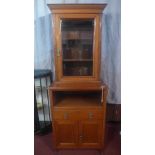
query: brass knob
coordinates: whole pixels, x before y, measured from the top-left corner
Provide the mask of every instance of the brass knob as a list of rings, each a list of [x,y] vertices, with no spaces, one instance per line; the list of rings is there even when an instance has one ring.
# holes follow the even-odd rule
[[[89,119],[92,119],[93,118],[93,114],[94,113],[90,112],[88,114]]]
[[[81,134],[80,136],[80,140],[82,140],[83,136]]]
[[[68,119],[68,113],[66,113],[68,112],[64,113],[64,119]]]
[[[57,55],[59,58],[60,54],[60,49],[57,49]]]

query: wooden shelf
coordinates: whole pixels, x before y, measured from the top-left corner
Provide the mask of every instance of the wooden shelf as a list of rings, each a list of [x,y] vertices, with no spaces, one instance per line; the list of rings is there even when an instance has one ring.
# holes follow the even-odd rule
[[[81,39],[74,40],[76,39],[72,40],[64,40],[64,38],[62,44],[63,46],[68,45],[68,41],[72,41],[76,42],[74,41],[79,42],[80,45],[85,46],[92,46],[93,44],[91,39],[86,39],[82,40],[82,41],[81,43]],[[74,46],[73,45],[73,47],[74,47]]]
[[[64,62],[70,62],[79,61],[82,62],[80,61],[85,62],[89,62],[94,60],[92,59],[63,59]]]
[[[73,107],[71,108],[76,107],[100,107],[102,106],[101,103],[100,99],[96,97],[92,97],[78,96],[74,95],[76,96],[71,95],[73,96],[65,96],[58,101],[57,102],[54,106],[57,107],[68,107],[66,108]]]
[[[85,82],[74,81],[74,88],[73,86],[73,82],[71,81],[67,82],[53,82],[49,88],[49,90],[51,90],[57,92],[66,91],[64,92],[72,91],[76,92],[77,91],[101,91],[103,87],[103,90],[107,90],[107,86],[105,84],[101,83],[101,81],[86,82],[84,81]]]
[[[76,37],[78,38],[74,37],[76,38],[70,38],[72,37],[68,38],[70,37],[66,38],[63,38],[63,41],[67,41],[76,40],[90,40],[91,42],[92,38],[82,38]]]

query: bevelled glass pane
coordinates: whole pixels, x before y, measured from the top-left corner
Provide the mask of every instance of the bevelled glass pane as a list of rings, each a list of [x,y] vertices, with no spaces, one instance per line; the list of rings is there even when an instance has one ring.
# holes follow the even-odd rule
[[[63,63],[63,75],[66,76],[92,76],[93,72],[93,44],[94,24],[94,20],[92,19],[67,19],[63,19],[61,22],[62,39],[62,43]]]

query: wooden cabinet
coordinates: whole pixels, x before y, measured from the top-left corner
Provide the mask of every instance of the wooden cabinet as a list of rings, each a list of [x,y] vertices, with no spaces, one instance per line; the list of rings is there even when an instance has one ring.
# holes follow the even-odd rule
[[[106,104],[107,88],[106,86],[102,87],[75,87],[71,86],[73,87],[54,86],[57,84],[53,83],[49,90],[51,104],[52,120],[53,118],[52,125],[53,123],[54,140],[55,148],[103,148],[104,144],[105,124]]]
[[[64,148],[96,148],[100,149],[103,148],[104,142],[105,124],[106,106],[107,86],[101,82],[100,77],[100,60],[101,50],[100,52],[101,44],[101,22],[102,12],[106,5],[106,4],[93,5],[89,4],[62,4],[54,4],[49,6],[52,13],[52,26],[54,34],[53,38],[54,38],[55,78],[55,80],[49,88],[49,93],[51,105],[52,120],[54,141],[55,148],[59,149]]]

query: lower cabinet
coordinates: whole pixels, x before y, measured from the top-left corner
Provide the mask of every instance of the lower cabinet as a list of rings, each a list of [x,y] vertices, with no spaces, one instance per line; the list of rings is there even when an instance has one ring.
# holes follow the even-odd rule
[[[56,149],[57,148],[97,148],[101,148],[103,144],[103,120],[83,120],[79,121],[63,120],[56,120],[52,123],[54,123],[54,128]]]
[[[90,120],[86,121],[88,120],[79,122],[79,145],[82,147],[87,148],[85,147],[94,148],[98,148],[102,147],[103,140],[102,142],[103,136],[103,122],[100,120]]]
[[[56,148],[73,148],[77,147],[78,139],[78,122],[68,120],[64,121],[65,120],[61,120],[57,121],[52,122],[54,123],[55,135],[55,142]]]
[[[49,91],[49,93],[51,104],[52,123],[53,129],[52,139],[54,143],[52,144],[53,148],[58,149],[69,149],[78,148],[82,149],[86,148],[93,149],[104,149],[104,142],[105,126],[106,106],[106,102],[107,90],[106,86],[98,85],[92,82],[88,84],[85,89],[85,84],[81,82],[81,86],[79,87],[77,82],[76,84],[72,83],[69,84],[65,83],[61,86],[59,82],[57,86],[53,85]],[[72,86],[68,85],[72,84]]]

